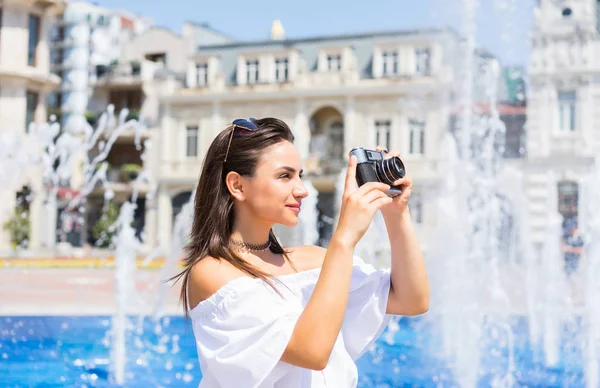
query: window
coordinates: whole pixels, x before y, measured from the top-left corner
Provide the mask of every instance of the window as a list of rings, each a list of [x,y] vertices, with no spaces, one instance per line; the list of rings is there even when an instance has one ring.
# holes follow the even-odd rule
[[[418,193],[412,193],[409,202],[409,206],[411,217],[416,224],[421,224],[423,219],[423,207],[422,196]]]
[[[596,29],[598,34],[600,35],[600,0],[597,0],[596,3]]]
[[[425,152],[425,122],[417,120],[409,120],[409,154],[418,154],[423,155]]]
[[[28,132],[30,124],[34,122],[35,116],[35,111],[37,107],[39,97],[37,93],[28,91],[26,93],[26,132]]]
[[[327,70],[330,71],[340,71],[341,69],[341,55],[337,54],[339,55],[328,55],[327,58]]]
[[[578,186],[576,182],[568,181],[562,181],[558,183],[558,212],[566,218],[570,218],[578,214]]]
[[[343,122],[339,121],[334,121],[330,126],[328,130],[328,141],[329,143],[328,148],[328,153],[334,160],[339,161],[343,159],[344,151],[344,127]]]
[[[3,10],[0,6],[0,39],[1,37],[2,25],[3,19],[2,21],[3,17]],[[1,42],[1,38],[0,40]]]
[[[382,53],[383,61],[383,75],[386,76],[398,74],[398,52],[392,52],[388,51]]]
[[[381,145],[386,147],[388,150],[390,147],[390,139],[391,127],[391,123],[388,119],[388,121],[375,121],[376,143],[377,146]]]
[[[203,87],[208,85],[208,65],[206,64],[197,64],[196,68],[197,72],[197,78],[196,80],[197,86]]]
[[[28,27],[29,31],[28,46],[28,66],[36,66],[36,55],[37,47],[39,42],[40,34],[40,17],[33,15],[29,15],[29,20]]]
[[[275,74],[275,78],[277,82],[284,82],[288,81],[288,59],[283,58],[285,59],[277,59],[275,63],[275,69],[276,73]]]
[[[198,157],[198,126],[186,126],[186,157]]]
[[[575,91],[559,91],[558,94],[559,125],[559,132],[574,132],[576,129],[576,104],[577,96]]]
[[[259,61],[257,60],[251,60],[246,62],[247,74],[247,83],[250,84],[254,84],[258,83],[259,77]]]
[[[153,54],[149,54],[145,55],[145,59],[149,60],[149,61],[157,63],[161,63],[166,66],[167,58],[167,54],[165,53],[155,53]]]
[[[415,52],[416,67],[415,72],[420,75],[430,75],[430,48],[422,48],[420,49],[416,49]]]

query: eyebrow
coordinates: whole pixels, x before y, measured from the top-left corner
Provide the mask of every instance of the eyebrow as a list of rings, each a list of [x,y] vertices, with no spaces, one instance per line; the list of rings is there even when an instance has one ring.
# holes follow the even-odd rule
[[[278,170],[282,169],[287,171],[291,173],[296,173],[296,169],[292,168],[294,167],[284,166],[282,166],[278,168]],[[301,169],[299,173],[300,175],[303,174],[303,169]]]

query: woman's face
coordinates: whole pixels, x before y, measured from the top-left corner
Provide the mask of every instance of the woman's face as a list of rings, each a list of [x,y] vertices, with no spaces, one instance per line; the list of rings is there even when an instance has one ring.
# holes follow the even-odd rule
[[[302,181],[301,157],[296,147],[288,141],[283,141],[267,149],[258,165],[253,177],[243,177],[244,187],[245,203],[253,214],[267,222],[282,224],[286,226],[293,226],[297,224],[302,199],[306,197],[308,193]]]

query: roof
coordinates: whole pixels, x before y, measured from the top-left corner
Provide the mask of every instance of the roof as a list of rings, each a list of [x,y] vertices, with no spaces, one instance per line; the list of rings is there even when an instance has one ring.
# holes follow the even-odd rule
[[[197,27],[201,27],[210,31],[214,33],[222,36],[228,39],[235,41],[237,41],[237,39],[228,34],[225,33],[210,26],[208,22],[203,22],[187,21],[184,23],[188,23],[193,25]]]
[[[246,47],[275,46],[291,46],[303,43],[313,43],[337,40],[351,40],[369,38],[378,38],[404,36],[424,35],[450,33],[458,37],[455,31],[449,28],[432,28],[428,29],[396,30],[368,32],[364,33],[329,35],[296,38],[280,40],[273,40],[269,39],[256,41],[238,41],[224,44],[207,46],[199,46],[198,50],[207,50],[226,49]]]

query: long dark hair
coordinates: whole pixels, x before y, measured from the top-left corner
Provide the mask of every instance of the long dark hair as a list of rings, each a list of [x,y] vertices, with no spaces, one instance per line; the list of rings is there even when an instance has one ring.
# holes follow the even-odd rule
[[[216,136],[206,153],[194,200],[194,215],[188,242],[184,249],[184,270],[172,278],[176,280],[183,279],[180,297],[186,317],[190,317],[187,291],[190,271],[194,265],[207,256],[225,260],[252,277],[261,279],[273,286],[270,275],[253,266],[230,249],[229,242],[234,222],[234,201],[225,183],[225,178],[229,172],[234,171],[243,176],[252,177],[265,150],[274,145],[284,141],[294,142],[294,136],[285,122],[275,118],[263,118],[253,122],[260,128],[256,131],[245,133],[241,136],[235,136],[242,129],[237,128],[228,153],[226,163],[224,160],[232,129],[231,125]],[[271,229],[269,235],[270,251],[283,256],[293,266],[286,251],[280,244]]]

